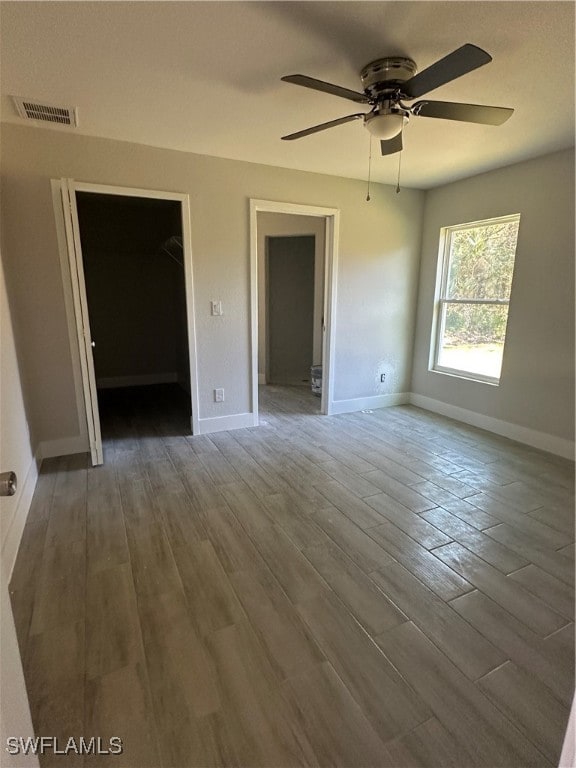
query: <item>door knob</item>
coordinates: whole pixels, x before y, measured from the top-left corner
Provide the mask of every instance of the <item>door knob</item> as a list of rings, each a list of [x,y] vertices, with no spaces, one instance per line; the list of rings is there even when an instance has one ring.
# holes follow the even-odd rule
[[[15,472],[11,471],[10,472],[0,473],[0,496],[12,496],[16,493],[17,485],[17,477]]]
[[[91,341],[91,344],[92,348],[95,348],[96,345],[94,341]]]

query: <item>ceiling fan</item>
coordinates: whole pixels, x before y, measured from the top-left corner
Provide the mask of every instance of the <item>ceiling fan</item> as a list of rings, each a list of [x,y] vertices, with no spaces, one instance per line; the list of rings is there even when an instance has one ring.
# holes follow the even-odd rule
[[[370,133],[381,140],[381,155],[393,154],[402,150],[402,131],[411,116],[429,117],[491,125],[502,125],[515,111],[510,108],[440,101],[420,100],[409,106],[403,102],[413,100],[492,61],[492,57],[478,46],[467,43],[417,74],[417,67],[413,60],[403,57],[389,57],[377,59],[364,67],[360,73],[363,89],[362,93],[300,74],[284,76],[281,80],[351,100],[357,103],[371,105],[371,111],[352,114],[284,136],[282,140],[294,140],[352,121],[361,119]]]

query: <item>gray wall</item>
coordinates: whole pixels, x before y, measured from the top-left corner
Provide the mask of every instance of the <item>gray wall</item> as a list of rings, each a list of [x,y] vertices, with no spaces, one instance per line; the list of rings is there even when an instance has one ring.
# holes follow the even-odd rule
[[[184,276],[184,269],[160,249],[170,235],[181,235],[180,204],[168,201],[79,193],[77,197],[83,258],[92,337],[95,341],[94,358],[97,381],[127,377],[160,377],[170,375],[184,380],[188,366]]]
[[[313,363],[314,285],[315,259],[315,248],[314,237],[308,236],[272,237],[267,239],[267,292],[268,318],[267,381],[277,384],[298,385],[310,380],[310,369]]]
[[[258,254],[258,373],[264,379],[266,372],[267,329],[266,316],[266,239],[271,236],[311,235],[315,237],[315,281],[313,352],[314,361],[322,362],[322,323],[324,296],[325,223],[325,219],[320,217],[259,211],[257,215],[258,240],[257,244]]]
[[[426,199],[412,388],[415,393],[514,424],[573,441],[574,420],[574,151],[563,151],[497,170],[429,191]],[[428,370],[439,237],[441,227],[516,213],[521,215],[506,342],[500,384],[496,386],[468,381]]]
[[[2,212],[6,266],[12,277],[14,308],[21,329],[22,371],[31,406],[30,413],[34,441],[73,437],[79,434],[71,358],[50,186],[50,178],[68,177],[96,183],[182,192],[190,194],[194,284],[199,375],[199,410],[201,418],[247,413],[251,407],[249,249],[249,198],[255,198],[339,208],[341,212],[338,308],[336,317],[335,398],[344,399],[407,391],[410,381],[423,193],[407,189],[397,196],[393,187],[374,185],[371,203],[366,203],[364,182],[204,156],[50,130],[4,124],[2,128],[3,157]],[[210,316],[210,300],[221,299],[224,312],[223,317]],[[213,403],[213,388],[226,387],[226,402]],[[389,373],[385,385],[380,385],[376,370],[384,363]]]

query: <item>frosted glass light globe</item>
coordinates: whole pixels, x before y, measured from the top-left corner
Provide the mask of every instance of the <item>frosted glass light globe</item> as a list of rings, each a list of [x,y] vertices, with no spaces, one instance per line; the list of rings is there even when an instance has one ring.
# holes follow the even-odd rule
[[[385,140],[390,139],[396,136],[402,131],[404,119],[404,115],[397,113],[377,114],[365,122],[366,127],[369,132],[377,138]]]

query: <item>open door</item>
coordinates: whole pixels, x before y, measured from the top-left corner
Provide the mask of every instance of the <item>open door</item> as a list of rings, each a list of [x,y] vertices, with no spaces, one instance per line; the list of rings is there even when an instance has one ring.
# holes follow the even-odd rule
[[[84,275],[76,197],[68,179],[61,179],[62,204],[71,281],[77,336],[79,343],[79,354],[91,457],[93,466],[103,464],[103,454],[94,365],[93,350],[94,343],[91,337]]]

